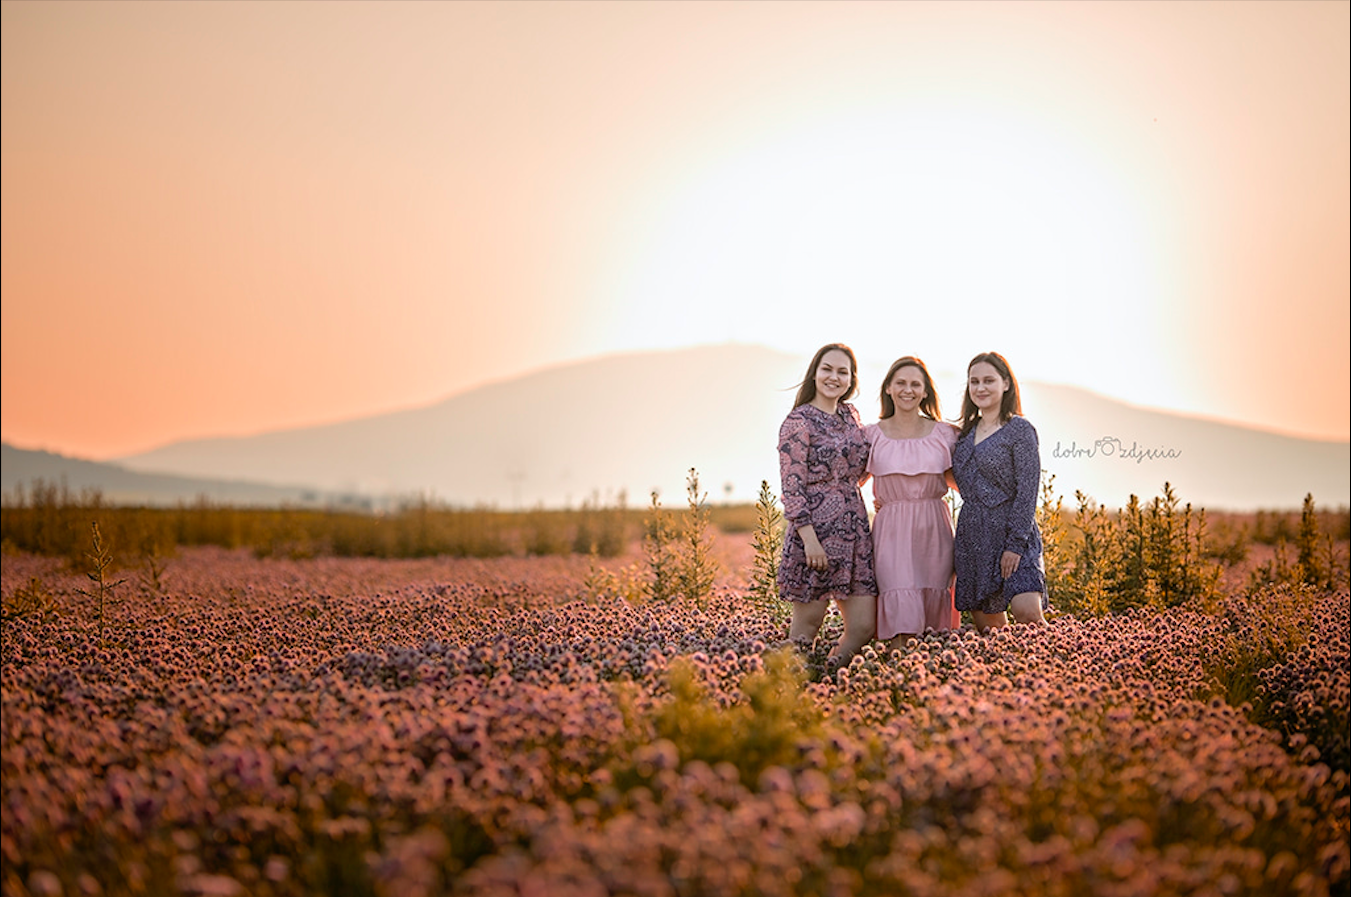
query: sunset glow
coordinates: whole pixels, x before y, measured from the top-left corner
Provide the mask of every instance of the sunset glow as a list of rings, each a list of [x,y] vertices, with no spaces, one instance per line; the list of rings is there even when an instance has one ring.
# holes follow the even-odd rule
[[[1072,384],[1136,404],[1342,442],[1351,434],[1350,59],[1348,2],[1064,3],[1056,2],[52,3],[5,1],[3,15],[3,437],[8,444],[112,459],[180,439],[264,432],[416,407],[488,382],[595,355],[736,340],[808,356],[822,341],[847,341],[872,363],[915,352],[947,372],[988,348],[1004,352],[1026,379]]]
[[[1142,202],[1084,151],[1016,118],[1004,119],[985,110],[944,107],[861,110],[843,121],[815,121],[730,158],[672,196],[650,238],[630,256],[635,269],[616,286],[615,341],[626,344],[658,338],[671,347],[710,337],[790,345],[810,328],[848,333],[852,346],[870,358],[888,358],[902,345],[920,344],[937,365],[960,371],[975,345],[1043,346],[1054,351],[1028,359],[1034,376],[1046,379],[1092,363],[1099,346],[1072,340],[1083,329],[1109,329],[1117,338],[1140,342],[1166,328],[1168,294]],[[1162,389],[1171,370],[1150,370],[1149,385]],[[1114,390],[1141,387],[1101,373]],[[1024,310],[1018,315],[999,314],[999,305]],[[872,318],[861,328],[850,318]]]

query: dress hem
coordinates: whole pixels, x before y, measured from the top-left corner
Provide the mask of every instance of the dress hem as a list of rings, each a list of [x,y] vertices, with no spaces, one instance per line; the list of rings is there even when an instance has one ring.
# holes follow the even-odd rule
[[[878,637],[884,641],[901,634],[921,634],[927,631],[944,632],[959,628],[960,623],[952,603],[952,592],[950,588],[903,588],[888,590],[878,597]],[[945,625],[932,625],[927,612],[928,599],[941,597],[947,601],[947,607],[944,615],[948,618]],[[889,616],[886,612],[889,601],[895,606],[898,612]],[[912,627],[917,621],[919,626]]]
[[[788,603],[803,604],[810,604],[820,601],[832,600],[847,601],[855,597],[868,597],[877,598],[877,594],[868,592],[850,593],[835,591],[829,591],[815,597],[803,597],[784,595],[780,595],[780,599]]]

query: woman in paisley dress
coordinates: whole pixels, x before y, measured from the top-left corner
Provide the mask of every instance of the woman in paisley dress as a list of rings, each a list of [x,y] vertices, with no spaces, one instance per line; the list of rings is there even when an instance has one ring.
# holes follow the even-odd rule
[[[1044,622],[1045,583],[1041,537],[1035,518],[1041,471],[1036,430],[1022,415],[1018,384],[1006,360],[996,352],[978,354],[968,366],[967,386],[964,395],[959,438],[952,451],[954,477],[962,497],[954,543],[956,575],[955,604],[958,609],[970,611],[978,630],[1007,625],[1009,611],[1016,622]]]
[[[873,566],[873,545],[860,485],[865,480],[869,445],[863,434],[858,411],[846,401],[857,392],[857,363],[853,351],[840,343],[824,345],[813,358],[798,391],[794,407],[781,426],[779,440],[782,498],[787,526],[778,578],[780,597],[793,603],[790,639],[801,645],[811,644],[821,628],[830,600],[836,601],[844,621],[844,634],[830,655],[842,664],[872,639],[875,632],[877,586]]]
[[[959,627],[961,621],[953,606],[953,528],[951,510],[944,500],[951,478],[952,448],[958,437],[957,427],[941,420],[939,401],[930,375],[922,359],[910,355],[894,361],[882,383],[880,420],[864,429],[871,446],[868,465],[877,512],[872,523],[877,581],[879,586],[877,636],[893,650],[927,630],[944,631]]]

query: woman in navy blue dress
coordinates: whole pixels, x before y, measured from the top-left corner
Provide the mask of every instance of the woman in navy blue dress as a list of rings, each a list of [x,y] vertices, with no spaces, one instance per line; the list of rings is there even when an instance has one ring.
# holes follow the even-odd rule
[[[958,610],[970,611],[978,630],[1006,625],[1009,611],[1016,622],[1044,622],[1043,607],[1046,592],[1041,537],[1035,518],[1041,473],[1037,435],[1033,426],[1022,416],[1018,384],[1005,358],[991,351],[975,357],[969,365],[958,440],[952,450],[953,474],[962,498],[955,535],[954,558],[956,572],[955,605]]]

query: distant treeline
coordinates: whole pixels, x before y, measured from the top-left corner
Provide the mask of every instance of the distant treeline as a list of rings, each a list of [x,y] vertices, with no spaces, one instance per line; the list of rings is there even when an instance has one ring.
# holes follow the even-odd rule
[[[384,513],[357,510],[235,506],[202,499],[172,507],[111,505],[98,490],[73,491],[64,486],[38,481],[5,497],[0,509],[0,544],[5,552],[19,551],[66,559],[74,569],[89,566],[91,524],[97,524],[117,566],[153,565],[182,547],[206,545],[248,550],[258,557],[310,558],[324,556],[389,558],[529,556],[583,554],[616,557],[654,532],[654,518],[666,518],[674,528],[690,508],[628,507],[623,496],[611,504],[592,499],[573,509],[500,510],[492,507],[456,508],[419,497]],[[1184,506],[1165,483],[1163,495],[1142,504],[1134,495],[1122,510],[1107,510],[1079,493],[1076,512],[1063,508],[1050,479],[1045,485],[1038,517],[1045,538],[1048,585],[1061,609],[1099,612],[1120,607],[1122,597],[1152,592],[1164,605],[1217,592],[1219,569],[1245,563],[1254,544],[1276,547],[1275,557],[1253,570],[1252,586],[1281,582],[1334,585],[1346,563],[1339,546],[1351,537],[1351,515],[1346,508],[1321,510],[1306,496],[1303,510],[1211,513]],[[765,527],[758,505],[699,504],[713,530],[725,533],[755,532]],[[778,545],[768,533],[758,533],[757,543]],[[777,558],[761,558],[767,572],[776,566]],[[772,525],[781,533],[782,519]]]
[[[642,534],[653,508],[629,509],[622,498],[610,505],[588,500],[578,508],[507,511],[490,508],[457,508],[422,499],[410,500],[387,514],[337,509],[243,507],[214,503],[204,498],[172,507],[122,506],[108,503],[99,491],[86,489],[77,493],[61,485],[37,482],[6,497],[0,511],[0,541],[5,549],[68,559],[73,567],[87,567],[91,524],[97,523],[109,548],[122,566],[170,555],[179,547],[207,545],[251,550],[256,556],[302,558],[322,556],[405,558],[440,556],[478,557],[589,554],[611,557],[621,554]],[[722,532],[747,532],[756,526],[755,505],[722,505],[709,507],[711,523]],[[656,513],[678,515],[685,511],[662,509]]]

